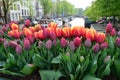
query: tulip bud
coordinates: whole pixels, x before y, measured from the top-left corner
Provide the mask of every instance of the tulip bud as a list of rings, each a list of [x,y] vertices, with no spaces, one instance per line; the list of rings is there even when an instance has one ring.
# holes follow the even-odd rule
[[[100,44],[100,49],[104,49],[108,47],[108,43],[106,42],[104,42]]]
[[[38,46],[40,49],[43,45],[43,42],[41,41],[38,42]]]
[[[111,36],[115,36],[116,35],[116,31],[115,28],[113,28],[110,34]]]
[[[26,20],[25,23],[26,28],[27,27],[30,26],[30,20]]]
[[[120,49],[120,38],[116,38],[116,43],[117,47],[119,47]]]
[[[34,37],[28,36],[30,37],[27,37],[31,44],[33,44],[35,40]]]
[[[15,42],[19,44],[20,43],[20,39],[13,40],[15,41]]]
[[[4,34],[3,30],[0,30],[0,36],[3,36]]]
[[[93,48],[93,52],[95,53],[99,52],[100,48],[99,44],[97,43],[96,43]]]
[[[112,31],[112,24],[110,23],[109,22],[106,26],[106,32],[109,33]]]
[[[29,50],[31,45],[30,46],[30,41],[26,38],[24,38],[24,46],[25,50]]]
[[[14,41],[10,41],[9,44],[10,47],[15,48],[17,47],[15,46],[19,45]]]
[[[50,38],[53,40],[56,39],[56,36],[54,32],[51,32],[50,34]]]
[[[16,48],[16,53],[21,54],[22,52],[22,46],[21,45],[17,45]]]
[[[87,48],[91,47],[92,44],[91,39],[87,38],[85,41],[84,45],[86,46],[84,47],[89,47]]]
[[[66,56],[70,56],[70,53],[68,52],[67,51]]]
[[[118,33],[118,37],[120,37],[120,30]]]
[[[8,31],[7,30],[7,29],[4,25],[2,28],[3,33],[4,32]]]
[[[83,62],[85,60],[84,57],[85,56],[80,56],[80,62]]]
[[[61,38],[60,43],[62,48],[66,47],[67,46],[67,42],[65,38]]]
[[[72,40],[69,44],[70,50],[73,51],[75,50],[75,46],[73,41]]]
[[[46,43],[46,48],[49,49],[52,47],[52,41],[50,40],[49,39]]]
[[[105,57],[104,62],[104,63],[108,63],[110,61],[111,57],[110,55],[109,55]]]
[[[75,47],[79,47],[81,44],[81,39],[78,37],[77,37],[73,40]]]
[[[55,38],[53,41],[53,45],[56,46],[57,44],[57,40]]]
[[[4,48],[7,48],[9,45],[9,43],[6,39],[4,42]]]
[[[44,38],[49,38],[49,32],[47,28],[43,29],[43,35],[46,37]]]

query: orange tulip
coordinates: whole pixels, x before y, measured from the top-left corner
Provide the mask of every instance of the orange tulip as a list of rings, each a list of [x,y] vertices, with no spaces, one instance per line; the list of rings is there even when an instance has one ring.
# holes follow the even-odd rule
[[[95,40],[96,32],[96,30],[94,29],[86,29],[86,31],[85,35],[86,39],[88,38],[92,40],[92,41]]]
[[[44,33],[43,35],[43,30],[40,30],[38,33],[38,37],[42,40],[46,39],[45,38]]]
[[[16,38],[20,38],[21,32],[18,30],[11,30],[13,31],[9,31],[8,34],[10,36]]]
[[[17,24],[13,23],[12,22],[11,29],[14,30],[18,30],[18,28],[19,28]]]
[[[57,37],[60,38],[62,35],[62,29],[60,28],[56,28],[56,31],[55,32]]]
[[[104,33],[100,32],[96,34],[96,41],[99,43],[105,42],[104,41],[106,37]]]
[[[35,30],[38,31],[42,29],[41,25],[37,24],[36,26],[35,24]]]
[[[48,27],[51,28],[56,29],[57,28],[57,24],[53,22],[52,22],[48,24]]]
[[[70,37],[71,35],[72,37],[70,27],[64,27],[62,30],[62,36],[66,38]]]
[[[36,29],[34,28],[36,27],[29,27],[30,30],[34,33]]]
[[[37,39],[39,38],[38,32],[34,32],[34,36],[36,40]]]
[[[31,30],[27,28],[24,28],[23,31],[26,37],[33,36],[33,34]]]

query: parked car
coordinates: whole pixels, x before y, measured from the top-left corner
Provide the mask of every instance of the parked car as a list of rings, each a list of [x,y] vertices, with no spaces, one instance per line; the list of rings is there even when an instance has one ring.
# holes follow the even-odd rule
[[[91,26],[91,24],[96,23],[96,22],[89,18],[85,18],[85,28],[90,28]]]

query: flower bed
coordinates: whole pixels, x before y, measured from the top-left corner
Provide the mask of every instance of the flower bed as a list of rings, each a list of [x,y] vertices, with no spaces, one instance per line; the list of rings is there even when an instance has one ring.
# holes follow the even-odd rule
[[[30,75],[35,73],[39,73],[39,76],[40,80],[101,80],[107,76],[112,75],[114,79],[119,80],[120,68],[119,69],[120,63],[120,40],[119,35],[120,37],[120,33],[119,31],[117,35],[115,30],[110,23],[106,25],[106,33],[98,32],[95,30],[91,28],[90,29],[78,26],[73,27],[69,28],[71,27],[58,28],[56,24],[52,22],[49,24],[48,28],[43,28],[39,25],[35,25],[34,27],[25,27],[21,30],[18,25],[13,22],[12,21],[9,25],[3,26],[3,27],[0,31],[0,55],[1,53],[0,60],[0,73],[23,78]],[[25,80],[27,79],[22,79]]]

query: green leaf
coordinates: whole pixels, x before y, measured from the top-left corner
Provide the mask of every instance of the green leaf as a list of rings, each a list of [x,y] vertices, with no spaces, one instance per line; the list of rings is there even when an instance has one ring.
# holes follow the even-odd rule
[[[7,70],[4,69],[0,71],[1,72],[5,74],[11,75],[14,76],[19,76],[23,77],[26,76],[20,73],[17,73]]]
[[[103,80],[90,75],[85,75],[83,78],[83,80]]]
[[[60,63],[61,55],[56,56],[58,57],[53,58],[52,62],[51,63],[55,64]]]
[[[32,73],[36,68],[35,65],[31,64],[26,64],[20,72],[26,75],[28,75]]]
[[[94,75],[98,67],[97,64],[97,60],[95,59],[92,61],[91,62],[89,68],[90,72],[89,70],[90,74],[93,74]]]
[[[76,66],[75,77],[76,77],[80,74],[81,70],[81,65],[79,63],[77,67]]]
[[[3,67],[5,62],[6,61],[0,61],[0,67]]]
[[[8,54],[8,60],[11,64],[15,65],[16,63],[16,62],[15,58],[13,54]]]
[[[102,79],[103,77],[110,74],[110,62],[109,62],[102,73],[101,74]]]
[[[109,51],[110,55],[113,55],[114,49],[114,43],[112,37],[110,37],[108,42],[109,46]]]
[[[120,73],[120,61],[119,60],[115,60],[114,63],[117,74],[118,76]]]
[[[41,80],[59,80],[60,77],[63,76],[61,72],[60,71],[48,70],[41,70],[39,71],[41,78]]]
[[[70,80],[75,80],[74,77],[74,75],[73,74],[69,74],[70,76]]]

